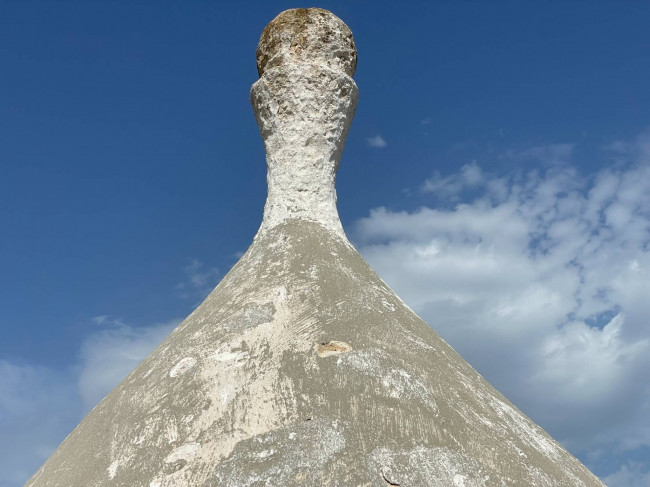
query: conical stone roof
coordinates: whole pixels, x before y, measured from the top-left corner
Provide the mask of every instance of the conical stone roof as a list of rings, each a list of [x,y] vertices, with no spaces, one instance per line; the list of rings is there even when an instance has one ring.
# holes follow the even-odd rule
[[[281,13],[264,31],[258,49],[259,80],[252,86],[251,99],[266,146],[269,192],[261,228],[247,252],[209,296],[178,328],[89,414],[27,483],[28,487],[141,487],[410,486],[603,486],[593,474],[489,384],[394,294],[347,241],[336,212],[335,174],[358,96],[353,78],[357,56],[350,30],[340,19],[322,9],[295,9]]]

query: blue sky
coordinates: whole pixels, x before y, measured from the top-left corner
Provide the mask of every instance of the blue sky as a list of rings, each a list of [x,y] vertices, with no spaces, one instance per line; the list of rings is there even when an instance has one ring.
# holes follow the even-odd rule
[[[650,486],[650,302],[650,122],[649,3],[605,1],[382,2],[321,2],[350,25],[360,54],[356,75],[361,95],[338,175],[339,210],[344,227],[359,250],[401,296],[491,382],[612,486]],[[246,249],[260,224],[266,188],[263,147],[247,97],[256,78],[255,49],[261,30],[279,11],[301,5],[280,1],[224,2],[4,2],[0,6],[0,274],[0,370],[0,470],[8,474],[1,487],[20,486],[86,413],[204,297]]]

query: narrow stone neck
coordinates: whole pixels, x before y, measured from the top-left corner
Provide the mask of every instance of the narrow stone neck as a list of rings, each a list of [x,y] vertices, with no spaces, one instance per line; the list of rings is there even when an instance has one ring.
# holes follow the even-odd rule
[[[251,89],[251,101],[265,146],[266,153],[268,193],[264,211],[264,217],[258,235],[287,220],[302,219],[317,222],[336,234],[345,238],[336,207],[336,175],[345,141],[357,104],[358,90],[352,78],[343,72],[322,63],[287,62],[281,65],[267,68]]]

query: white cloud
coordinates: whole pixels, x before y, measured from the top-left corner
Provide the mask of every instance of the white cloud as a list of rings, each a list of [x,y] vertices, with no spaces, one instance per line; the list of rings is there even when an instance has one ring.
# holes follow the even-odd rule
[[[197,305],[210,293],[217,284],[221,275],[219,269],[215,267],[210,268],[206,268],[203,263],[196,259],[192,259],[187,266],[183,267],[184,280],[177,285],[176,288],[184,299],[190,299],[194,300],[199,299]]]
[[[367,143],[368,146],[374,148],[385,148],[388,144],[380,134],[377,135],[366,139]]]
[[[30,477],[90,409],[110,391],[171,332],[180,320],[146,327],[132,327],[106,316],[100,316],[93,319],[96,324],[106,327],[89,335],[81,346],[78,363],[63,370],[28,364],[18,364],[0,359],[0,454],[0,469],[2,473],[3,487],[20,487]]]
[[[529,161],[539,162],[546,165],[553,165],[564,164],[571,160],[575,148],[575,144],[569,143],[562,143],[558,144],[552,144],[548,145],[531,147],[523,150],[515,151],[512,150],[508,151],[501,156],[502,159],[509,159],[521,162],[531,162]]]
[[[575,452],[608,448],[624,450],[650,444],[650,380],[650,322],[650,135],[631,143],[624,163],[585,177],[563,162],[574,150],[570,144],[521,152],[508,157],[544,157],[549,163],[545,172],[524,172],[503,176],[488,174],[474,163],[447,177],[437,175],[425,182],[424,189],[456,202],[467,188],[474,190],[471,198],[446,209],[422,208],[412,212],[392,212],[379,207],[355,225],[358,248],[382,277],[435,329],[500,390]]]
[[[140,363],[182,320],[176,319],[148,326],[132,326],[108,315],[98,315],[89,320],[95,325],[80,345],[77,359],[63,370],[32,364],[19,364],[0,359],[0,458],[0,470],[3,480],[2,487],[20,487],[50,455],[65,437],[94,406]],[[182,292],[184,298],[203,298],[211,291],[220,275],[217,268],[206,268],[197,260],[192,260],[183,270],[185,280],[176,287]]]
[[[80,352],[80,371],[78,381],[78,390],[83,402],[84,412],[88,412],[132,370],[179,324],[181,320],[173,320],[169,322],[147,327],[131,327],[118,320],[114,320],[102,316],[102,324],[109,327],[91,335],[83,342]]]
[[[444,177],[440,173],[436,171],[430,179],[426,179],[421,189],[425,192],[435,193],[437,197],[450,199],[454,201],[458,199],[463,191],[481,186],[485,183],[484,175],[482,170],[474,160],[472,163],[462,166],[459,173]]]
[[[603,481],[608,487],[650,487],[650,472],[644,469],[642,464],[637,462],[629,462],[628,464],[624,465],[616,472],[604,478]]]
[[[43,367],[26,364],[18,364],[0,359],[0,439],[0,468],[3,486],[21,486],[45,460],[70,430],[71,426],[77,421],[80,413],[79,398],[75,389],[72,375],[67,373],[59,373]]]

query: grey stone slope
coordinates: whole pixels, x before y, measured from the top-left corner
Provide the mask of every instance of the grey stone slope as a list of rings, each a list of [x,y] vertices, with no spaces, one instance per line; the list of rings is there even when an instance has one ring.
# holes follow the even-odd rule
[[[503,397],[392,292],[347,241],[315,222],[288,220],[260,235],[222,282],[178,328],[84,419],[26,485],[30,487],[133,487],[388,486],[603,486],[584,466]]]

